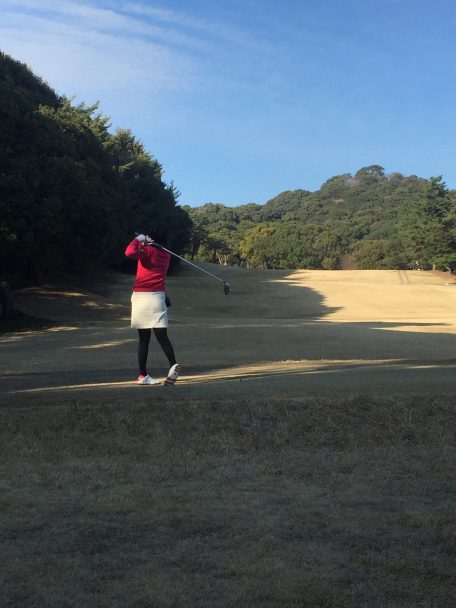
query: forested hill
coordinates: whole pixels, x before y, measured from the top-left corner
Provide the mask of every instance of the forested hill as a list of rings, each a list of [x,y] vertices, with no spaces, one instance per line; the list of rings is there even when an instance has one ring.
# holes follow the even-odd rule
[[[383,268],[450,267],[456,257],[456,192],[448,190],[441,177],[427,179],[395,173],[388,175],[377,165],[362,168],[354,175],[348,174],[332,177],[316,192],[301,190],[285,192],[263,205],[253,204],[234,207],[212,204],[196,208],[178,206],[175,186],[163,182],[161,166],[128,129],[111,130],[109,121],[95,105],[76,104],[64,96],[59,96],[26,66],[0,52],[0,279],[41,278],[54,271],[66,273],[108,264],[120,265],[125,245],[136,229],[148,231],[150,226],[167,226],[173,250],[204,260],[264,268]]]
[[[427,179],[395,173],[387,175],[382,167],[375,165],[361,168],[355,175],[347,174],[332,177],[316,192],[301,190],[284,192],[263,205],[254,204],[232,207],[216,204],[208,204],[197,208],[185,207],[193,222],[191,255],[201,259],[264,268],[408,268],[427,267],[446,268],[451,266],[456,258],[456,192],[448,190],[441,177]]]
[[[108,119],[99,112],[98,105],[75,104],[68,98],[59,96],[27,67],[0,52],[0,279],[41,278],[54,271],[65,273],[106,264],[122,263],[125,246],[136,230],[148,230],[149,226],[165,225],[169,229],[172,245],[180,252],[188,241],[191,224],[187,214],[177,205],[175,188],[163,182],[161,165],[143,146],[129,130],[121,129],[111,132]]]

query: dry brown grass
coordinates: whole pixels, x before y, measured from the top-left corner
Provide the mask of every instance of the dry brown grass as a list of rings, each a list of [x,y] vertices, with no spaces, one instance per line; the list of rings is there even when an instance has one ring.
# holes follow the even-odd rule
[[[455,401],[451,399],[379,400],[361,396],[345,401],[314,400],[166,403],[156,399],[119,407],[80,405],[0,410],[2,475],[0,507],[2,514],[2,606],[35,607],[71,607],[326,608],[440,608],[456,606],[455,572]]]

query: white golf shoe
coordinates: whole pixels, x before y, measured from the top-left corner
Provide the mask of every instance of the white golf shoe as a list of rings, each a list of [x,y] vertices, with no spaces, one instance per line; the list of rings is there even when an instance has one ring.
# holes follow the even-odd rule
[[[183,368],[180,364],[174,364],[170,369],[168,373],[168,375],[164,382],[165,387],[166,386],[172,386],[175,384],[180,372],[181,372]]]
[[[140,375],[137,380],[137,384],[142,385],[157,385],[161,383],[160,380],[155,379],[153,378],[149,375],[143,376],[145,375]]]

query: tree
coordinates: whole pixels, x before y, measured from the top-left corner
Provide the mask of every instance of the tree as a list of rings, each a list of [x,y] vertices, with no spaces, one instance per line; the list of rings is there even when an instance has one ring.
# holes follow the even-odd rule
[[[358,268],[361,269],[399,269],[405,267],[405,263],[397,244],[389,240],[370,240],[366,239],[359,242],[352,251]]]
[[[400,218],[400,232],[405,246],[405,250],[414,267],[429,264],[434,268],[445,269],[456,257],[456,218],[455,203],[446,186],[441,176],[429,178],[422,196],[405,207]]]
[[[247,267],[253,267],[270,268],[272,254],[271,253],[269,242],[271,237],[275,231],[273,224],[262,223],[247,231],[239,245],[240,256],[245,260]]]
[[[384,168],[379,165],[373,165],[364,167],[357,171],[355,175],[355,179],[367,180],[372,181],[380,181],[385,179],[385,172]]]
[[[177,205],[178,192],[173,185],[162,182],[162,166],[127,129],[118,129],[113,135],[109,130],[109,119],[101,114],[98,104],[88,105],[58,95],[25,66],[0,53],[0,209],[0,276],[16,280],[26,277],[35,279],[55,271],[90,270],[99,265],[123,263],[125,244],[137,229],[148,230],[156,224],[166,225],[175,250],[182,251],[188,240],[191,223],[187,213]]]

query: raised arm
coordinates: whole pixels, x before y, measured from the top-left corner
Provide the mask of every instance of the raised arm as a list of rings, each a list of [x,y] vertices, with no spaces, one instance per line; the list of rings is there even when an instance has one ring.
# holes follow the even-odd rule
[[[144,235],[140,234],[131,241],[125,250],[125,254],[127,258],[134,259],[139,259],[144,256],[145,252],[144,246],[146,237]]]

